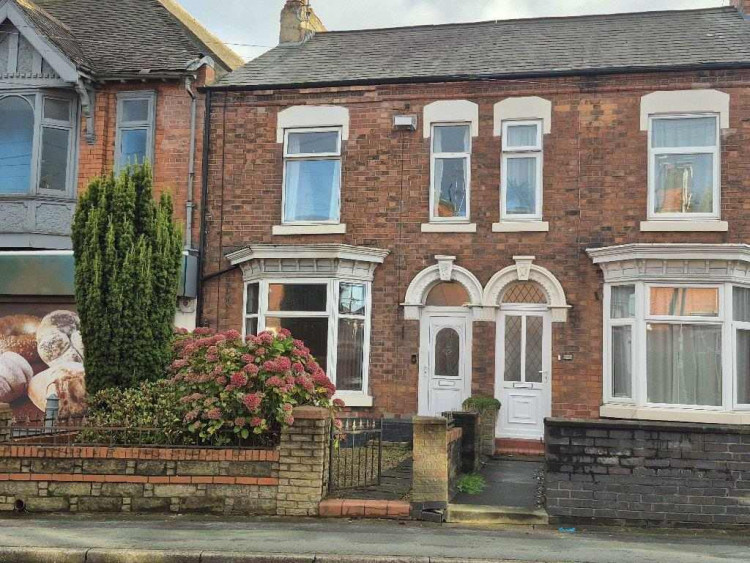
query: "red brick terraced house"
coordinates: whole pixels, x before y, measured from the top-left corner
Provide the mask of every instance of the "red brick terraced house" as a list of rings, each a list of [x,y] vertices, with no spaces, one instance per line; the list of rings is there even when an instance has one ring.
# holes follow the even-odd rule
[[[77,196],[93,178],[146,158],[154,165],[155,192],[171,191],[177,219],[185,226],[185,257],[176,322],[191,328],[195,323],[199,229],[200,179],[205,103],[198,89],[242,64],[242,60],[198,23],[175,0],[0,0],[0,325],[0,353],[21,352],[36,374],[48,368],[36,353],[35,331],[43,317],[57,310],[73,310],[73,260],[70,230]],[[0,402],[11,402],[16,411],[34,412],[45,405],[46,394],[32,405],[25,392],[0,395]]]
[[[750,425],[750,55],[750,23],[742,16],[749,3],[723,8],[326,32],[306,1],[290,0],[283,11],[281,45],[207,87],[210,116],[201,322],[222,329],[242,329],[245,333],[288,328],[314,351],[350,408],[387,416],[434,415],[457,408],[472,394],[492,395],[502,402],[496,437],[540,443],[546,418],[631,420],[734,425]]]

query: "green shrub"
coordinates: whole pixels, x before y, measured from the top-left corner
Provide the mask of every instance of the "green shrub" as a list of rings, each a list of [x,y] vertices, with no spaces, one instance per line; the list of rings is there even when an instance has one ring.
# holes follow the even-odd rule
[[[187,407],[180,401],[179,390],[168,380],[164,379],[154,382],[144,382],[136,387],[125,389],[116,388],[104,389],[89,397],[86,425],[95,429],[82,431],[78,438],[79,442],[128,444],[179,445],[191,445],[196,443],[195,437],[186,428],[183,420]],[[101,427],[115,428],[119,430],[94,430]],[[144,431],[148,428],[154,431]]]
[[[501,406],[500,401],[493,397],[478,395],[466,399],[463,403],[463,408],[469,411],[481,413],[494,410],[499,410]]]
[[[465,493],[471,495],[475,495],[480,493],[486,488],[486,481],[480,474],[465,474],[460,477],[457,483],[457,488],[459,492]]]
[[[293,339],[288,330],[283,329],[277,334],[268,331],[242,338],[238,331],[232,330],[222,333],[214,333],[209,329],[198,329],[192,334],[186,334],[178,338],[174,345],[176,357],[170,368],[174,374],[172,381],[182,402],[187,408],[183,420],[187,429],[195,435],[198,441],[221,445],[249,439],[253,436],[276,442],[283,427],[293,424],[293,409],[297,406],[316,406],[328,409],[336,425],[335,412],[345,405],[339,400],[333,400],[335,387],[301,341]]]
[[[158,203],[153,199],[151,167],[147,165],[129,167],[117,176],[111,175],[93,180],[78,202],[72,230],[72,238],[75,257],[75,295],[82,328],[87,389],[92,393],[111,387],[132,387],[141,382],[162,378],[171,356],[172,331],[182,254],[180,229],[173,222],[172,202],[165,193]]]

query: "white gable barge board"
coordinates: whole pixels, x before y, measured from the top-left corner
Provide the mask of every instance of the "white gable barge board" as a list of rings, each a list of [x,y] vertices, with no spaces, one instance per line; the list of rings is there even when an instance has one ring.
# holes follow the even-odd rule
[[[41,34],[37,33],[34,27],[14,3],[7,0],[4,3],[0,0],[0,21],[9,20],[23,35],[57,73],[63,81],[70,83],[76,83],[79,79],[79,73],[74,63],[65,56],[53,45],[45,38]]]

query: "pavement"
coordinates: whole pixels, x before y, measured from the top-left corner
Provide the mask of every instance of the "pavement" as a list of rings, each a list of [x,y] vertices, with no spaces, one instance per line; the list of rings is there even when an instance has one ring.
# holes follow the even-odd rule
[[[305,519],[301,520],[236,518],[230,520],[207,516],[158,516],[100,517],[62,515],[46,517],[23,516],[0,519],[0,562],[97,563],[142,563],[295,562],[319,563],[345,561],[365,563],[400,562],[441,563],[483,560],[510,561],[612,563],[648,563],[747,562],[750,558],[750,539],[747,534],[724,532],[656,531],[601,528],[561,531],[556,528],[511,527],[498,529],[474,528],[409,522]]]

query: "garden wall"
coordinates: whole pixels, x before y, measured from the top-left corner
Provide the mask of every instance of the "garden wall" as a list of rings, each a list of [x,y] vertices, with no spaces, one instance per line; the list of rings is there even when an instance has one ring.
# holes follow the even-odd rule
[[[23,508],[31,512],[156,512],[238,514],[316,515],[327,481],[327,456],[330,427],[328,410],[311,407],[302,407],[294,410],[295,424],[283,431],[279,447],[275,449],[218,449],[155,447],[97,447],[30,445],[11,442],[0,443],[0,510],[9,511]],[[0,406],[0,424],[7,423],[6,410]],[[0,438],[9,434],[0,431]]]
[[[547,419],[546,424],[546,482],[547,512],[556,521],[596,521],[602,523],[629,523],[686,526],[692,525],[721,527],[750,526],[750,427],[638,421]]]

